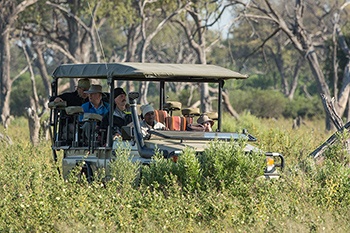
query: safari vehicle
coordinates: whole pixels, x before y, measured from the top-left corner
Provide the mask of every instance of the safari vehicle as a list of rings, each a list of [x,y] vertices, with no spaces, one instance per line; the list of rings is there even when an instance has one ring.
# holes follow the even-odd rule
[[[225,80],[234,79],[246,79],[246,76],[228,69],[213,65],[187,64],[164,64],[142,63],[93,63],[89,64],[67,64],[61,65],[53,72],[52,97],[57,95],[58,80],[63,79],[76,79],[85,78],[106,80],[109,90],[112,94],[118,80],[129,81],[147,81],[156,82],[159,87],[159,108],[158,112],[168,114],[167,119],[171,120],[176,117],[170,115],[171,107],[166,101],[166,86],[169,82],[216,83],[218,90],[216,124],[216,132],[205,132],[185,131],[185,127],[179,130],[169,126],[171,130],[163,131],[150,131],[150,138],[144,139],[141,134],[137,101],[140,93],[134,92],[128,93],[128,97],[133,121],[132,126],[123,126],[121,138],[114,139],[111,131],[113,109],[109,113],[109,126],[102,139],[97,137],[93,130],[87,139],[82,136],[81,127],[78,117],[83,113],[85,122],[92,125],[96,122],[101,120],[101,116],[94,114],[85,114],[80,106],[66,106],[65,102],[55,103],[49,103],[51,110],[50,122],[53,135],[52,147],[54,159],[57,162],[57,151],[63,151],[62,172],[63,177],[67,179],[71,170],[77,166],[82,166],[81,170],[90,181],[98,169],[104,168],[108,177],[109,169],[109,163],[115,159],[117,155],[116,150],[122,148],[129,149],[132,160],[144,164],[151,163],[155,150],[159,150],[167,158],[171,158],[176,161],[177,156],[181,156],[181,151],[186,147],[192,147],[199,156],[211,140],[222,140],[227,141],[243,139],[248,141],[245,152],[257,151],[266,157],[267,165],[265,172],[265,177],[278,177],[276,167],[284,168],[284,157],[278,153],[263,152],[250,144],[257,139],[246,132],[240,133],[234,133],[222,132],[222,91]],[[73,119],[74,132],[73,137],[69,139],[67,132],[68,119],[67,115]],[[192,121],[191,114],[186,117],[178,116],[183,120]],[[109,103],[112,107],[114,102],[113,96],[109,95]]]

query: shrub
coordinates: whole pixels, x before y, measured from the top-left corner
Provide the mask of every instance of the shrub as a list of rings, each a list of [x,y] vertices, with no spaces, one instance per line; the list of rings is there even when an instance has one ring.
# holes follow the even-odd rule
[[[164,159],[162,155],[158,154],[153,158],[153,162],[148,166],[142,167],[142,178],[143,184],[147,186],[152,185],[158,186],[161,188],[167,187],[173,184],[174,179],[184,191],[191,191],[198,190],[200,186],[201,176],[201,168],[195,153],[191,148],[186,148],[179,157],[176,164],[170,159]]]
[[[139,182],[141,166],[141,164],[132,161],[133,157],[130,157],[130,153],[131,149],[123,148],[117,148],[115,151],[116,155],[116,159],[110,163],[110,173],[112,181],[118,185],[125,188],[126,187],[130,187],[137,186]]]
[[[308,98],[301,96],[297,96],[292,100],[287,102],[286,107],[283,113],[283,116],[287,118],[294,118],[298,116],[300,116],[304,118],[313,119],[319,119],[324,118],[324,112],[321,100],[317,97]]]
[[[319,97],[307,98],[303,96],[296,96],[292,101],[283,96],[283,94],[277,91],[265,90],[234,90],[230,95],[231,103],[237,112],[241,113],[245,112],[249,112],[253,115],[258,117],[271,118],[278,118],[282,116],[286,118],[294,118],[300,116],[304,118],[313,119],[317,119],[324,118],[324,112],[323,108],[322,103]]]
[[[241,117],[252,132],[261,138],[259,148],[282,152],[286,159],[286,167],[279,180],[255,179],[262,174],[265,158],[257,154],[247,154],[243,152],[244,141],[225,144],[221,142],[212,142],[201,155],[194,154],[192,148],[186,148],[177,163],[164,159],[160,154],[156,155],[152,164],[143,168],[143,176],[141,185],[135,187],[134,180],[139,168],[130,161],[127,150],[117,150],[117,159],[110,168],[116,178],[106,183],[96,177],[93,183],[66,182],[57,174],[57,167],[62,165],[53,163],[49,143],[44,141],[37,147],[30,146],[28,134],[22,134],[27,128],[22,120],[6,130],[0,127],[1,133],[12,137],[15,144],[11,145],[0,141],[0,232],[157,232],[267,232],[271,231],[284,232],[348,232],[350,217],[350,183],[349,156],[340,143],[333,146],[326,153],[326,159],[323,164],[317,164],[307,155],[328,137],[318,122],[312,126],[303,126],[296,130],[286,130],[289,120],[258,119],[250,114]],[[238,121],[229,128],[242,128],[242,122]],[[350,135],[344,134],[341,142]],[[63,153],[58,153],[60,159]]]
[[[233,141],[230,143],[216,141],[209,144],[210,145],[199,158],[203,172],[204,182],[206,184],[210,184],[217,188],[230,188],[238,190],[240,185],[248,185],[253,182],[255,179],[263,174],[265,163],[265,158],[256,153],[251,153],[247,154],[244,150],[246,143],[245,141],[241,141],[237,142]]]
[[[277,118],[281,117],[287,103],[287,99],[279,92],[275,91],[262,90],[246,91],[242,91],[238,90],[233,92],[231,98],[233,107],[239,112],[247,111],[254,115],[258,117],[271,118]]]

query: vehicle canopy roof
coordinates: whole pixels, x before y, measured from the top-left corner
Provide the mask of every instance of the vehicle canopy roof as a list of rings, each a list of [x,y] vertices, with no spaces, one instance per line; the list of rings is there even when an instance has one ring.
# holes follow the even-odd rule
[[[194,64],[177,64],[155,63],[138,63],[125,62],[121,63],[100,63],[78,64],[64,64],[57,67],[52,76],[55,78],[85,78],[104,79],[111,77],[116,80],[120,79],[124,80],[157,81],[182,81],[191,82],[189,81],[198,82],[218,82],[219,80],[236,79],[246,79],[248,76],[239,73],[226,68],[214,65]]]
[[[56,68],[52,75],[54,79],[52,91],[54,97],[57,93],[57,80],[63,78],[81,78],[102,79],[106,79],[109,84],[109,93],[112,93],[114,86],[114,82],[111,80],[135,81],[153,81],[160,82],[159,103],[160,108],[163,109],[163,106],[166,100],[165,96],[165,82],[187,82],[218,83],[218,121],[217,127],[221,132],[222,90],[225,80],[232,79],[245,79],[249,77],[226,68],[214,65],[200,64],[178,64],[156,63],[145,63],[123,62],[121,63],[99,63],[77,64],[62,64]],[[108,102],[113,105],[114,100],[111,94]],[[112,119],[111,113],[110,111],[110,119]]]

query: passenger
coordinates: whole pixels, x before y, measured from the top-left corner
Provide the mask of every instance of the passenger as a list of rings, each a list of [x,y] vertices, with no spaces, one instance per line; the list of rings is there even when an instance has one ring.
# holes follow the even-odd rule
[[[108,114],[110,107],[108,103],[102,101],[102,96],[103,94],[101,85],[91,85],[89,89],[89,90],[83,92],[89,95],[89,102],[83,104],[82,106],[84,113],[93,113],[98,114],[104,116]],[[84,116],[81,116],[80,120],[82,120]]]
[[[83,92],[86,91],[90,88],[90,80],[86,78],[78,79],[78,83],[74,92],[68,92],[61,94],[57,96],[53,96],[50,98],[50,102],[57,102],[55,103],[66,101],[66,105],[67,107],[72,106],[80,106],[85,103],[89,101],[88,94]],[[64,112],[63,111],[61,116],[60,114],[60,120],[63,125],[62,130],[63,128],[62,136],[63,134],[63,139],[67,140],[71,140],[73,139],[74,127],[74,121],[73,117],[68,115]],[[66,117],[68,120],[68,134],[67,136],[66,120],[65,122]]]
[[[141,106],[142,115],[143,119],[140,124],[141,128],[141,131],[144,138],[149,138],[149,131],[152,130],[165,130],[166,128],[166,126],[165,125],[161,123],[156,121],[155,118],[154,108],[149,104]]]
[[[122,88],[119,87],[114,89],[113,93],[115,106],[113,114],[113,126],[111,127],[112,133],[114,136],[114,138],[121,135],[121,130],[122,126],[125,126],[132,122],[132,119],[131,114],[127,109],[126,93],[125,92]],[[106,130],[109,124],[109,115],[108,115],[102,119],[101,128]]]
[[[61,102],[65,101],[67,102],[67,106],[80,106],[85,103],[89,101],[88,96],[89,95],[83,92],[86,91],[90,88],[90,80],[86,78],[82,78],[84,79],[79,79],[78,83],[74,92],[67,92],[57,96],[54,96],[50,98],[50,102],[54,101],[55,102]]]
[[[214,121],[211,119],[206,115],[202,114],[197,120],[197,124],[195,125],[192,124],[187,127],[187,130],[192,131],[213,132],[212,131],[212,126],[214,125]]]
[[[206,115],[202,115],[197,119],[197,123],[203,126],[204,127],[204,131],[207,132],[212,132],[212,126],[214,125],[214,121],[211,119]]]
[[[103,102],[102,99],[103,94],[101,85],[91,85],[88,91],[83,92],[89,95],[89,102],[83,104],[82,106],[84,113],[92,113],[101,115],[103,117],[107,115],[109,111],[110,107],[108,103],[107,102]],[[88,122],[86,122],[82,125],[83,135],[87,138],[91,137],[90,136],[91,129],[98,132],[98,130],[101,124],[101,122],[97,122],[92,125]],[[80,116],[80,121],[84,120],[83,119],[83,115]]]

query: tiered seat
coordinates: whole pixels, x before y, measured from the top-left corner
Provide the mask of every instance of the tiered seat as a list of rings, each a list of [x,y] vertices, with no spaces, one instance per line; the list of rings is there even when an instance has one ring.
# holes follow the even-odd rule
[[[92,153],[94,152],[94,148],[98,145],[97,137],[95,129],[96,129],[97,122],[101,122],[103,117],[101,115],[93,113],[84,113],[83,119],[84,120],[82,121],[87,123],[87,127],[85,129],[86,135],[88,138],[88,143],[89,149],[91,152]]]
[[[172,116],[174,111],[178,111],[181,110],[182,105],[181,102],[173,101],[168,101],[168,102],[164,104],[164,109],[168,111],[170,115],[171,116]]]
[[[65,113],[65,111],[64,111],[67,105],[67,103],[66,101],[58,102],[53,102],[53,101],[48,104],[48,106],[49,108],[54,109],[55,113],[54,115],[55,117],[54,122],[57,122],[58,125],[55,124],[54,127],[54,134],[55,146],[59,147],[64,145],[66,143],[62,140],[64,140],[62,136],[63,129],[63,125],[65,124],[66,117],[64,117]]]
[[[68,115],[73,116],[73,127],[74,127],[73,131],[74,139],[72,143],[73,148],[74,147],[78,147],[80,138],[79,137],[79,115],[83,113],[84,112],[82,107],[80,106],[69,106],[71,107],[66,107],[65,110],[67,114]],[[67,125],[67,139],[68,137],[69,131],[68,124]]]
[[[173,101],[168,101],[168,102],[164,104],[164,109],[168,111],[169,112],[169,116],[166,117],[165,122],[166,127],[170,130],[180,131],[181,130],[186,130],[186,118],[181,116],[174,116],[172,112],[181,110],[182,105],[181,102]]]
[[[181,110],[182,114],[186,119],[186,124],[188,125],[193,124],[194,120],[194,117],[199,116],[200,116],[200,112],[199,108],[186,108]]]
[[[170,116],[166,118],[166,125],[169,130],[180,131],[185,131],[186,129],[186,118],[181,116]]]
[[[156,121],[161,123],[165,125],[166,123],[166,117],[168,117],[168,115],[167,111],[163,110],[156,110],[154,111],[155,115],[155,119]]]

